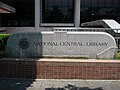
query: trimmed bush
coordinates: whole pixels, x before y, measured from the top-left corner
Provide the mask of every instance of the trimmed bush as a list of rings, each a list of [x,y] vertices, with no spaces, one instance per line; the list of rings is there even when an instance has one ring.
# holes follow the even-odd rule
[[[116,59],[119,59],[120,61],[120,52],[116,54]]]
[[[6,43],[7,45],[7,39],[8,39],[10,35],[8,34],[0,34],[0,57],[6,56],[4,54]]]

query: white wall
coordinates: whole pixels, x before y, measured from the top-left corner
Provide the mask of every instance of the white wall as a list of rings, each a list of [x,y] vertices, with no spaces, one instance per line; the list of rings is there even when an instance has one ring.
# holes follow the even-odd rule
[[[26,32],[35,31],[52,31],[53,28],[51,27],[39,27],[38,30],[35,29],[37,28],[33,27],[7,27],[6,29],[6,33],[13,34],[13,33],[22,32]]]
[[[35,31],[35,27],[7,27],[6,29],[6,33],[12,34],[18,32],[22,32],[31,31]]]
[[[1,26],[1,14],[0,16],[0,28]]]

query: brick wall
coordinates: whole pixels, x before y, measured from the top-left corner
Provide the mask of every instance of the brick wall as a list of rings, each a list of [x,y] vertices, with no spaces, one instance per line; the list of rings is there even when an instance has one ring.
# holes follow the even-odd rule
[[[30,61],[16,60],[0,60],[0,77],[16,78],[36,78],[36,62],[34,61]]]
[[[102,79],[117,80],[119,79],[120,81],[120,61],[108,61],[100,60],[102,61],[90,60],[85,61],[87,60],[70,61],[72,60],[67,61],[61,60],[63,61],[53,60],[51,58],[51,62],[50,60],[0,60],[0,77],[4,77],[21,78],[31,78],[48,79]]]

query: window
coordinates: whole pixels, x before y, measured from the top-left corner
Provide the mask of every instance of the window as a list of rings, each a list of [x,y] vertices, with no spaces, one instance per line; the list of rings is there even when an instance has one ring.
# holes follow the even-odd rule
[[[74,16],[74,9],[73,11],[74,7],[74,2],[73,4],[74,0],[43,0],[42,5],[43,5],[42,10],[42,23],[73,23],[73,18],[74,20],[73,14]]]
[[[11,27],[33,27],[36,25],[34,24],[35,18],[34,20],[35,14],[34,16],[35,11],[34,0],[28,0],[30,1],[26,0],[2,0],[3,2],[15,8],[16,10],[16,12],[15,13],[7,14],[1,14],[1,21],[2,25],[0,26]]]
[[[81,18],[82,16],[81,21],[81,23],[86,22],[98,20],[103,19],[114,19],[118,22],[120,22],[120,8],[119,3],[120,5],[120,0],[81,0],[81,4],[84,4],[82,5],[81,6]]]

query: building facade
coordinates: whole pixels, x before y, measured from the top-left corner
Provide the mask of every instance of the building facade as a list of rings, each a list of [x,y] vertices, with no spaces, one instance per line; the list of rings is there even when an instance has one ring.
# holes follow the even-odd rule
[[[21,31],[40,30],[38,31],[47,30],[51,30],[53,26],[54,27],[80,27],[81,23],[97,20],[104,19],[113,19],[120,23],[120,8],[119,3],[120,5],[120,0],[1,0],[2,2],[7,4],[15,8],[16,9],[16,13],[6,14],[0,14],[1,20],[1,27],[7,27],[7,31],[8,33]]]

